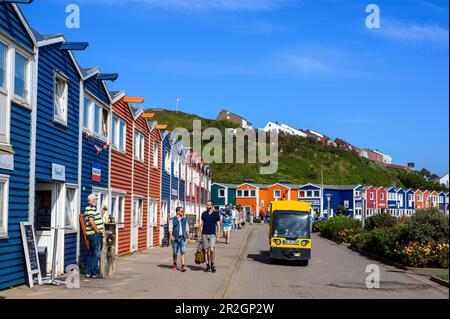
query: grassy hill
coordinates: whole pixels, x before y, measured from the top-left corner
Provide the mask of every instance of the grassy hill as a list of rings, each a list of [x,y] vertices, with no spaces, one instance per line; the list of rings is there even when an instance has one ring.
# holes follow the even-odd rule
[[[222,164],[214,163],[210,164],[213,170],[213,182],[240,183],[245,179],[252,179],[257,183],[273,183],[283,180],[289,180],[296,184],[313,183],[321,183],[323,172],[323,180],[324,184],[352,185],[361,184],[383,186],[390,186],[395,182],[398,187],[427,189],[434,190],[446,190],[443,186],[426,180],[420,173],[387,167],[360,157],[357,153],[325,145],[308,138],[280,135],[279,140],[279,164],[277,173],[272,175],[259,175],[259,164]],[[150,110],[156,114],[155,119],[160,123],[168,124],[168,128],[184,127],[192,131],[192,120],[197,119],[202,120],[202,127],[216,127],[222,130],[238,127],[236,125],[227,121],[217,121],[186,113],[164,110]]]

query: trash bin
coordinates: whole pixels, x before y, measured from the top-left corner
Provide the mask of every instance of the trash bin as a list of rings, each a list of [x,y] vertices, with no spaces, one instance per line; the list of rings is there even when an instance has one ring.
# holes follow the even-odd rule
[[[47,258],[48,254],[47,251],[47,247],[42,246],[38,246],[37,248],[39,265],[40,265],[41,274],[42,278],[45,278],[47,275]]]

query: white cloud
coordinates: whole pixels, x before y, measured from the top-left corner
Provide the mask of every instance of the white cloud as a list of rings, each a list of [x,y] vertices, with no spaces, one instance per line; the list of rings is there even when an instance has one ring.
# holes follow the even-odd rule
[[[401,22],[390,19],[384,19],[380,29],[373,29],[372,32],[386,38],[397,40],[417,43],[420,42],[427,42],[444,45],[448,46],[449,40],[449,31],[443,28],[437,24],[421,25],[414,22],[410,23]]]
[[[248,11],[264,11],[276,9],[289,4],[297,2],[300,0],[125,0],[78,0],[79,2],[92,5],[97,4],[115,6],[139,6],[144,8],[153,9],[157,8],[175,10],[218,10],[235,11],[239,10]]]

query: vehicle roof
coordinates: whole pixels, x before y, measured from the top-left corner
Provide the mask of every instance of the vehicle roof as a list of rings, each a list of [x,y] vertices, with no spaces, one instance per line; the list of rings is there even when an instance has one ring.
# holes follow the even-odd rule
[[[311,203],[297,201],[291,200],[287,200],[285,201],[273,201],[271,204],[271,210],[274,211],[278,210],[281,211],[295,211],[310,212],[311,208]]]

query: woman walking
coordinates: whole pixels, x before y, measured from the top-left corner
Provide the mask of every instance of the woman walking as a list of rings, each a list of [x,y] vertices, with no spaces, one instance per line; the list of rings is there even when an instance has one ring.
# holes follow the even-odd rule
[[[222,219],[223,225],[223,229],[226,241],[226,245],[230,243],[231,232],[233,223],[233,219],[229,212],[227,211],[225,215]]]

